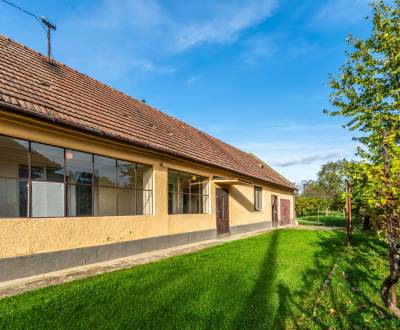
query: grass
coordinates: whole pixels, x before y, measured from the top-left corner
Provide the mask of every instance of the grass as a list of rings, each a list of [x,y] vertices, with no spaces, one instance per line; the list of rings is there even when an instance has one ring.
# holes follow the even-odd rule
[[[299,224],[308,225],[332,226],[339,227],[345,227],[346,225],[346,221],[344,215],[341,213],[331,213],[327,215],[328,216],[321,214],[320,216],[316,215],[312,215],[308,216],[298,217],[297,220]]]
[[[387,268],[384,244],[368,234],[357,232],[354,238],[356,247],[351,250],[343,247],[344,233],[340,231],[285,230],[276,231],[210,248],[196,253],[176,257],[126,270],[119,271],[44,289],[0,300],[0,329],[120,329],[131,328],[150,329],[154,328],[171,329],[231,329],[235,328],[258,329],[326,329],[330,327],[337,329],[364,328],[394,329],[400,327],[400,323],[386,312],[380,301],[378,288]],[[326,289],[320,289],[333,265],[337,265],[330,284]]]

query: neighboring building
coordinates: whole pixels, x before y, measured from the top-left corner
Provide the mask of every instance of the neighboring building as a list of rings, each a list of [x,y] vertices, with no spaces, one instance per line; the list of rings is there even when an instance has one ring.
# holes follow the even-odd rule
[[[126,256],[136,253],[214,238],[218,236],[255,230],[288,223],[294,218],[293,199],[294,186],[262,161],[145,104],[107,86],[56,61],[48,62],[44,56],[0,35],[0,281]]]

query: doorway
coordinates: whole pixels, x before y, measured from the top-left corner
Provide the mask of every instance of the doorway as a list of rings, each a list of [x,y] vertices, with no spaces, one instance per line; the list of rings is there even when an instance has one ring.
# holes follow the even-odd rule
[[[216,191],[216,212],[217,232],[218,236],[227,235],[229,235],[230,231],[229,224],[229,193],[227,189],[223,188],[217,188]]]
[[[271,197],[272,215],[272,224],[274,227],[278,227],[278,196],[276,195],[272,195]]]
[[[290,200],[286,199],[281,199],[280,203],[281,219],[281,225],[289,225],[290,223]]]

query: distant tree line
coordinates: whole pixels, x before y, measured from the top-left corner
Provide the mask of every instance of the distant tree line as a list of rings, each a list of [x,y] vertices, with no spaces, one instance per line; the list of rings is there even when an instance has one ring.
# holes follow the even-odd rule
[[[316,215],[319,213],[326,213],[329,211],[338,211],[342,212],[344,207],[344,182],[346,178],[345,168],[348,161],[342,160],[334,162],[329,162],[323,165],[317,175],[317,180],[310,180],[301,182],[297,187],[296,208],[296,216]]]

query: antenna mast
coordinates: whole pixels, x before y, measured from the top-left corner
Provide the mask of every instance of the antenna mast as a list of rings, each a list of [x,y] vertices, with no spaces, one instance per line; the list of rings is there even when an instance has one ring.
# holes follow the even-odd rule
[[[51,30],[56,30],[56,26],[48,21],[46,19],[43,15],[41,19],[42,23],[46,26],[47,35],[48,47],[48,60],[50,63],[51,59]]]

